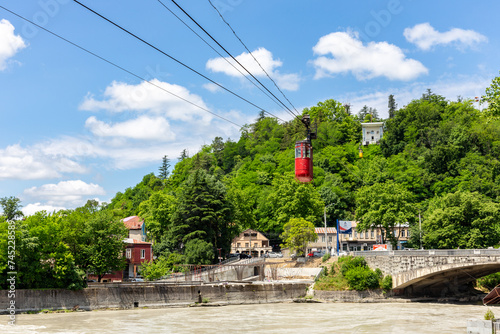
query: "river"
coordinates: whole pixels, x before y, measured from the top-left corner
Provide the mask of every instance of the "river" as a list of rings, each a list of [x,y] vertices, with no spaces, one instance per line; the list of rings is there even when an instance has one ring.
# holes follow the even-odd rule
[[[279,303],[275,304],[260,304],[236,305],[217,307],[197,307],[150,309],[112,310],[85,312],[41,314],[21,314],[16,316],[16,326],[7,326],[7,315],[0,316],[0,333],[21,333],[25,334],[44,333],[92,334],[99,333],[208,333],[326,333],[466,333],[466,320],[473,318],[482,319],[488,308],[480,305],[467,305],[416,303]],[[500,316],[500,308],[492,308],[493,312]]]

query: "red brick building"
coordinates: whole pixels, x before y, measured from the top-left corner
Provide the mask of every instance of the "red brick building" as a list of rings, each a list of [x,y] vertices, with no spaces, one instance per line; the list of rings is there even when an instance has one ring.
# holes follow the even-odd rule
[[[146,237],[146,233],[144,221],[139,216],[133,216],[122,219],[122,221],[129,231],[128,238],[122,240],[127,244],[124,255],[127,262],[124,270],[114,272],[106,275],[102,278],[101,282],[119,282],[137,277],[142,263],[146,261],[150,261],[153,259],[152,248],[152,244],[145,241]],[[89,279],[98,279],[94,275],[89,275]]]

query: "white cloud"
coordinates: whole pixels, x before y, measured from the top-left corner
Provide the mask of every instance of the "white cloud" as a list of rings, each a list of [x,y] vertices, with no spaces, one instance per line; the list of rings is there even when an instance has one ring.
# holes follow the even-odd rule
[[[250,53],[245,52],[235,57],[239,63],[243,65],[246,69],[256,77],[267,77],[262,68],[266,71],[273,80],[275,80],[280,88],[285,90],[296,91],[299,87],[300,78],[298,74],[282,74],[276,69],[284,64],[279,60],[274,59],[271,52],[264,48],[260,48]],[[234,77],[241,77],[243,73],[248,77],[248,73],[230,57],[224,58],[217,58],[209,59],[206,64],[206,68],[214,72],[224,73],[225,74]],[[253,59],[257,59],[261,66]],[[229,63],[233,64],[235,66],[231,66]]]
[[[0,22],[0,70],[4,70],[7,66],[7,62],[9,58],[13,57],[17,52],[26,47],[25,43],[21,36],[14,34],[14,27],[8,20],[2,19]]]
[[[213,93],[218,92],[223,90],[217,85],[213,83],[207,83],[202,85],[205,89]]]
[[[41,211],[45,211],[49,213],[51,213],[55,211],[64,210],[66,209],[66,207],[47,205],[42,204],[38,202],[36,203],[31,203],[22,208],[22,211],[26,217],[34,214],[37,212]]]
[[[418,24],[411,28],[406,28],[404,31],[404,35],[407,41],[416,45],[423,50],[428,50],[437,45],[446,45],[451,44],[455,45],[459,48],[467,47],[471,47],[478,43],[485,42],[488,40],[485,36],[472,30],[466,30],[457,28],[453,28],[445,32],[439,32],[432,27],[429,23],[421,23],[423,24]]]
[[[46,184],[39,187],[33,187],[25,190],[24,195],[36,200],[44,201],[47,205],[59,207],[75,207],[83,205],[89,199],[94,199],[96,195],[105,195],[104,189],[99,185],[91,183],[89,184],[80,180],[71,180],[69,181],[62,181],[56,184]]]
[[[153,113],[163,115],[173,120],[189,121],[196,117],[200,117],[205,121],[212,119],[211,115],[197,107],[180,99],[180,97],[201,107],[208,109],[202,98],[195,94],[190,93],[185,87],[167,83],[154,79],[148,82],[142,82],[136,85],[132,85],[120,82],[114,82],[106,88],[104,93],[105,99],[99,101],[89,94],[80,106],[80,109],[90,111],[105,110],[113,112],[136,111]]]
[[[28,180],[60,177],[62,173],[82,173],[87,172],[85,168],[76,162],[63,156],[46,154],[36,146],[23,148],[19,144],[15,144],[0,150],[0,180],[5,179],[17,179]]]
[[[370,42],[364,46],[357,33],[349,32],[334,32],[320,38],[318,42],[313,48],[314,53],[320,56],[312,61],[316,71],[315,77],[316,79],[340,73],[344,74],[350,72],[359,80],[371,79],[377,77],[385,77],[391,80],[401,80],[405,81],[414,79],[423,74],[428,74],[428,69],[421,63],[413,59],[408,59],[400,48],[392,44],[385,42]]]
[[[170,141],[175,140],[175,134],[171,131],[169,122],[161,117],[153,117],[143,116],[123,122],[114,124],[109,124],[98,120],[93,115],[86,120],[85,125],[93,134],[99,137],[120,137],[143,140],[147,140]]]

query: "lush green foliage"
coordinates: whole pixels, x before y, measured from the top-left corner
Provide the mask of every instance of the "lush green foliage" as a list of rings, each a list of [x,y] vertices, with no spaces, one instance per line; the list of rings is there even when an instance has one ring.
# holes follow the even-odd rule
[[[498,224],[500,221],[500,204],[496,203],[482,195],[476,192],[472,193],[467,191],[459,191],[434,198],[431,201],[424,217],[423,229],[425,231],[423,239],[425,247],[430,248],[483,248],[497,244],[500,240],[500,233]]]
[[[6,197],[0,198],[0,205],[2,209],[3,217],[7,220],[13,220],[18,219],[18,218],[23,216],[23,214],[21,210],[20,200],[17,198],[12,196],[10,197]]]
[[[391,290],[393,286],[393,280],[391,275],[386,275],[382,280],[381,284],[380,284],[382,289],[387,290]]]
[[[498,285],[500,284],[500,272],[499,272],[482,277],[476,280],[476,287],[485,291],[490,291]]]
[[[385,289],[392,289],[392,276],[387,276],[384,278],[380,269],[372,270],[368,267],[364,258],[362,257],[356,257],[348,256],[339,258],[337,262],[332,265],[330,272],[326,271],[324,275],[316,282],[314,288],[318,290],[355,290],[360,291],[370,289],[377,289],[382,286]]]
[[[283,227],[284,231],[281,237],[283,241],[282,247],[286,247],[290,249],[291,253],[297,251],[298,255],[305,255],[305,249],[308,243],[317,240],[317,234],[315,233],[314,226],[312,223],[302,218],[292,218]]]
[[[422,231],[424,247],[437,248],[476,248],[498,245],[500,233],[500,119],[498,115],[499,77],[493,80],[484,97],[489,106],[481,112],[468,100],[454,102],[428,91],[399,110],[393,96],[389,97],[390,118],[385,121],[383,138],[380,145],[363,146],[363,159],[357,157],[361,137],[361,123],[376,113],[367,106],[356,116],[336,100],[326,100],[302,111],[311,116],[312,128],[317,130],[317,139],[313,139],[314,155],[314,181],[308,185],[294,181],[294,142],[305,137],[304,125],[297,119],[282,123],[261,113],[254,123],[244,126],[237,141],[217,137],[191,157],[185,148],[171,172],[167,155],[163,157],[158,176],[149,173],[135,186],[120,192],[103,208],[93,201],[80,208],[52,213],[39,213],[16,222],[16,255],[20,287],[81,287],[81,271],[104,272],[120,266],[117,238],[124,233],[118,229],[118,220],[133,215],[139,215],[145,220],[148,240],[153,242],[154,254],[168,260],[173,253],[177,263],[213,263],[220,249],[223,257],[229,253],[230,240],[244,229],[254,228],[266,234],[274,245],[287,242],[280,238],[291,219],[309,221],[308,230],[313,226],[323,226],[323,212],[326,208],[328,225],[333,227],[335,219],[359,221],[359,230],[383,227],[385,238],[394,245],[399,241],[392,231],[395,225],[408,222],[413,232],[410,247],[419,247],[418,212],[423,216]],[[21,218],[19,199],[4,196],[0,201],[4,214],[0,218],[0,278],[3,283],[7,269],[7,220]],[[106,234],[116,236],[111,245],[105,246]],[[105,230],[104,221],[111,222],[114,229]],[[166,263],[160,262],[157,267],[164,269]],[[347,284],[344,276],[338,285]],[[364,275],[358,268],[355,276]],[[107,257],[112,264],[105,264]]]

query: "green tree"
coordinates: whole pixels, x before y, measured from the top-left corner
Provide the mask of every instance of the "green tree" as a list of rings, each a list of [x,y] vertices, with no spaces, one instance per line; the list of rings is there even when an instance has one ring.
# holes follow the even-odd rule
[[[83,232],[86,243],[83,249],[84,255],[88,261],[86,269],[97,276],[99,282],[106,273],[123,269],[125,265],[125,259],[123,255],[126,245],[122,240],[127,237],[128,231],[124,224],[121,221],[114,219],[110,213],[106,211],[99,211],[93,215],[87,223]]]
[[[397,108],[397,103],[395,102],[394,95],[392,94],[390,94],[388,98],[388,110],[389,118],[393,118],[396,112]]]
[[[172,216],[172,231],[171,238],[180,250],[181,243],[185,244],[193,239],[200,239],[213,245],[214,261],[216,248],[222,248],[224,253],[229,253],[230,243],[233,237],[236,233],[236,228],[233,224],[233,209],[226,197],[226,188],[222,183],[202,169],[199,169],[193,172],[183,187],[181,194],[179,195],[177,208]]]
[[[187,264],[192,264],[207,265],[213,263],[215,255],[216,254],[214,248],[213,244],[206,241],[202,239],[190,239],[186,244],[184,252],[185,260]]]
[[[356,216],[359,220],[358,229],[362,231],[378,228],[382,228],[382,243],[386,239],[390,241],[393,247],[396,248],[399,236],[394,234],[395,228],[400,224],[411,223],[415,220],[416,210],[413,204],[414,195],[403,186],[390,180],[384,183],[377,183],[371,186],[365,186],[359,189],[356,193]]]
[[[286,223],[292,218],[303,218],[314,223],[320,222],[323,213],[324,205],[316,188],[311,184],[299,183],[293,177],[286,175],[287,176],[277,177],[273,182],[272,192],[267,197],[262,199],[259,210],[259,222],[258,226],[262,231],[281,233]]]
[[[317,240],[317,235],[315,231],[314,225],[310,222],[302,218],[291,218],[283,227],[283,233],[279,236],[283,241],[282,247],[289,248],[291,252],[297,251],[299,255],[304,255],[306,250],[307,245],[309,242],[313,242]]]
[[[0,198],[0,205],[2,208],[3,215],[6,219],[7,220],[14,220],[24,216],[21,210],[22,205],[20,204],[21,200],[17,198],[12,196],[10,197],[6,197]]]
[[[162,163],[160,167],[159,168],[159,173],[158,178],[162,180],[166,180],[168,177],[170,173],[169,168],[170,170],[170,160],[169,160],[167,155],[164,155],[162,159]]]
[[[457,192],[443,195],[432,199],[424,216],[422,227],[424,232],[423,241],[426,248],[438,248],[450,249],[459,247],[462,248],[484,248],[498,244],[500,240],[499,228],[500,216],[500,204],[494,202],[490,199],[476,192],[458,191]]]
[[[486,94],[481,98],[489,104],[487,110],[489,114],[496,117],[500,116],[500,75],[499,77],[495,77],[489,87],[486,88]]]

